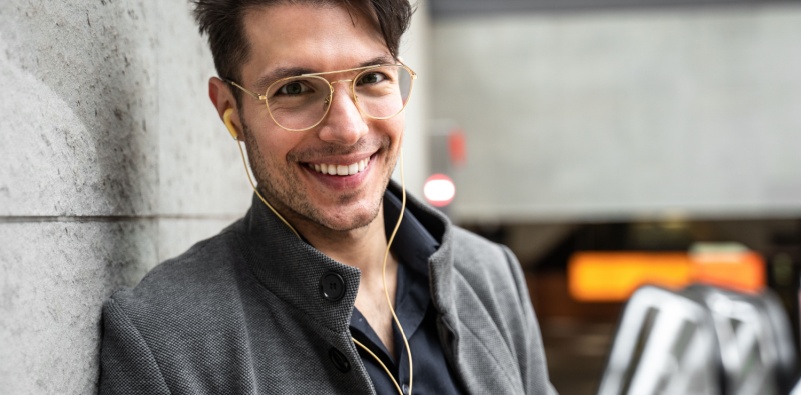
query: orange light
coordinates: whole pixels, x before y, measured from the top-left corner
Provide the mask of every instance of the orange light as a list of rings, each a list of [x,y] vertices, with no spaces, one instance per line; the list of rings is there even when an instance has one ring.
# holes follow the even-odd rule
[[[458,129],[452,129],[448,136],[448,144],[451,161],[454,166],[461,166],[465,164],[467,156],[466,149],[466,139],[462,130]]]
[[[640,253],[618,252],[588,252],[574,254],[568,264],[568,286],[571,294],[575,299],[583,301],[624,301],[639,287],[646,284],[653,284],[673,288],[683,286],[689,282],[690,274],[690,260],[686,253]]]
[[[568,264],[568,285],[571,296],[579,301],[625,301],[640,285],[651,284],[676,289],[682,288],[692,283],[703,283],[746,292],[757,292],[765,286],[765,262],[756,252],[747,251],[739,253],[693,254],[668,252],[663,253],[615,252],[584,252],[574,254]]]
[[[692,262],[692,277],[695,282],[724,287],[743,292],[759,292],[766,284],[765,264],[763,258],[755,252],[748,251],[737,253],[718,253],[690,254]]]

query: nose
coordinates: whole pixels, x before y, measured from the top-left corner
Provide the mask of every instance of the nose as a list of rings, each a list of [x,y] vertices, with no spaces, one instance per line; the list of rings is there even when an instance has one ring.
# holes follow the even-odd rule
[[[324,141],[345,145],[352,145],[356,143],[369,132],[369,128],[362,115],[356,106],[355,99],[351,94],[347,81],[336,81],[331,85],[340,82],[334,89],[334,93],[326,119],[324,119],[319,130],[319,137]]]

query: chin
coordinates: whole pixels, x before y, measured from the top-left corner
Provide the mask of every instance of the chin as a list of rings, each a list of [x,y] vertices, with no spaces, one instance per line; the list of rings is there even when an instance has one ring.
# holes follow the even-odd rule
[[[371,224],[377,217],[380,211],[381,199],[372,204],[364,205],[357,204],[351,207],[337,207],[326,210],[328,213],[319,212],[315,215],[309,217],[313,219],[317,217],[316,222],[326,228],[337,231],[349,231],[363,228]]]

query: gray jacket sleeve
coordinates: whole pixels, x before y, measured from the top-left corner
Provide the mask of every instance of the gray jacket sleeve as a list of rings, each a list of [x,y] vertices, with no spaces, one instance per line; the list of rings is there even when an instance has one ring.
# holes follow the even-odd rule
[[[554,395],[558,394],[549,379],[539,325],[534,313],[525,278],[520,265],[512,252],[506,247],[502,245],[511,272],[514,278],[521,305],[523,310],[525,327],[523,332],[526,336],[523,342],[524,348],[519,354],[520,369],[527,394],[540,394],[545,393]]]
[[[143,337],[125,313],[121,306],[112,298],[105,302],[103,309],[103,338],[100,359],[101,368],[99,390],[99,394],[103,395],[112,394],[148,394],[157,395],[170,393],[156,361]]]

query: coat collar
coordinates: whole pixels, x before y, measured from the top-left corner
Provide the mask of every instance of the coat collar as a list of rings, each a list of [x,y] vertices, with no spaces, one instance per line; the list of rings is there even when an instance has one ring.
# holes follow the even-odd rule
[[[320,324],[335,332],[340,333],[348,330],[352,311],[360,282],[360,270],[331,259],[305,241],[301,240],[254,195],[251,207],[242,222],[244,229],[244,241],[242,251],[248,266],[256,278],[269,292],[296,309],[301,311]],[[449,319],[447,312],[454,312],[453,305],[451,283],[453,260],[451,244],[452,226],[445,216],[407,194],[407,210],[411,211],[425,229],[439,242],[440,246],[429,259],[432,300],[436,308]],[[324,298],[320,281],[329,273],[335,273],[342,277],[345,287],[345,294],[340,300],[332,301]],[[390,182],[386,192],[400,198],[402,189],[394,182]]]

